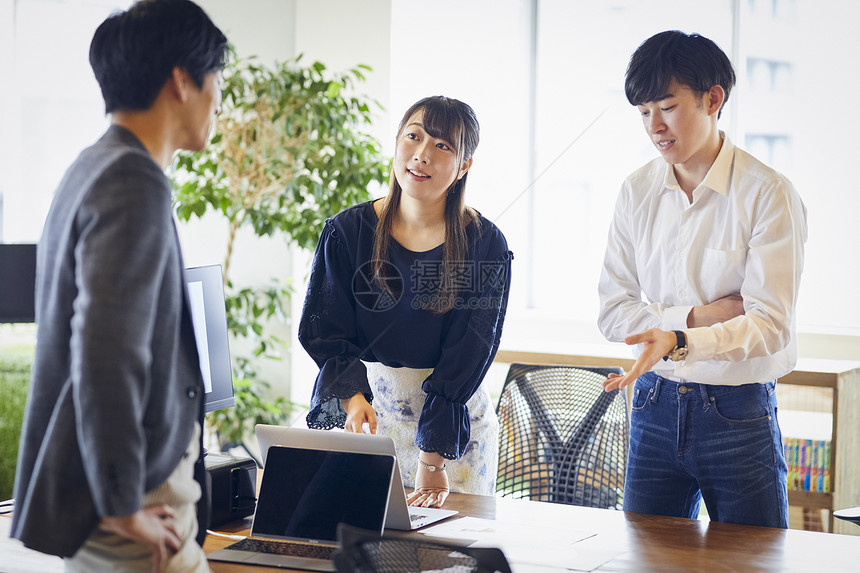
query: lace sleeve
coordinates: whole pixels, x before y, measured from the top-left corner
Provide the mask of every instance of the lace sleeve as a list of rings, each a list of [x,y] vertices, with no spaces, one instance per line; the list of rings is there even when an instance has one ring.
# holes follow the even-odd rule
[[[315,253],[308,289],[298,330],[299,341],[320,368],[313,390],[307,421],[308,426],[312,428],[328,429],[344,426],[346,415],[339,401],[363,391],[368,402],[372,402],[372,395],[367,380],[366,368],[360,360],[360,349],[356,342],[357,337],[354,302],[351,292],[351,281],[353,273],[347,252],[333,222],[329,218],[326,222]]]

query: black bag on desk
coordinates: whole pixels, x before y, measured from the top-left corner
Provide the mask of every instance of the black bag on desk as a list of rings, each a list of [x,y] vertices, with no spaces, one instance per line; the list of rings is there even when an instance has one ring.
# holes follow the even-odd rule
[[[217,527],[224,524],[244,518],[254,513],[256,505],[256,479],[257,467],[255,462],[248,458],[238,458],[228,455],[208,453],[205,458],[205,466],[210,482],[210,528]]]

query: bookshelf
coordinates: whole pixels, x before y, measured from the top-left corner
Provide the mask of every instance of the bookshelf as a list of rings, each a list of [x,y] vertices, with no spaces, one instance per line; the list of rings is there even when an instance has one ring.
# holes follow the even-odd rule
[[[813,435],[790,436],[797,438],[818,438],[824,431],[830,442],[830,492],[789,490],[789,505],[801,508],[806,512],[826,509],[828,525],[827,531],[860,536],[860,527],[852,523],[833,519],[832,512],[836,509],[860,506],[860,407],[860,367],[856,362],[811,360],[799,362],[798,368],[780,379],[777,385],[780,424],[785,437],[786,429],[802,435],[812,429]],[[627,370],[633,365],[633,359],[608,356],[593,356],[507,350],[499,350],[494,361],[499,365],[514,363],[583,365],[604,367],[619,366]]]
[[[860,395],[860,368],[847,369],[843,370],[838,362],[816,364],[799,364],[799,368],[779,380],[777,394],[780,407],[780,423],[785,437],[818,439],[827,437],[821,435],[821,420],[829,421],[831,491],[820,492],[789,489],[789,504],[809,510],[825,509],[828,516],[828,531],[845,534],[860,535],[860,529],[854,524],[833,519],[832,510],[860,506],[860,410],[857,406]],[[792,435],[803,433],[802,429],[796,430],[794,412],[814,415],[824,415],[817,422],[805,424],[812,435]]]

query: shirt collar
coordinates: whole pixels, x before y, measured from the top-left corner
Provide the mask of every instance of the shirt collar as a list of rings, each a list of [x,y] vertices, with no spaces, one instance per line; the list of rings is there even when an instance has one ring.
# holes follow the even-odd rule
[[[734,155],[734,146],[724,131],[720,131],[719,134],[722,141],[722,145],[717,157],[699,187],[706,187],[725,196],[728,194],[731,172]],[[681,189],[671,165],[667,164],[663,190],[674,190],[681,191]]]

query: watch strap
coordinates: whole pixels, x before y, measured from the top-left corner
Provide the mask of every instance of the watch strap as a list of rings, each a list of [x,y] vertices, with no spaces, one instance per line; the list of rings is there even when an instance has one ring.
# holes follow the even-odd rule
[[[447,464],[443,462],[441,467],[435,465],[429,464],[418,458],[418,462],[424,467],[430,471],[433,472],[441,471],[445,471]]]
[[[681,330],[675,330],[671,331],[676,335],[676,346],[667,355],[663,357],[664,361],[670,360],[677,361],[682,360],[686,357],[687,351],[687,342],[685,333]]]
[[[676,339],[677,341],[676,345],[675,350],[683,348],[686,348],[687,345],[685,332],[681,330],[675,330],[673,331],[676,335]]]

